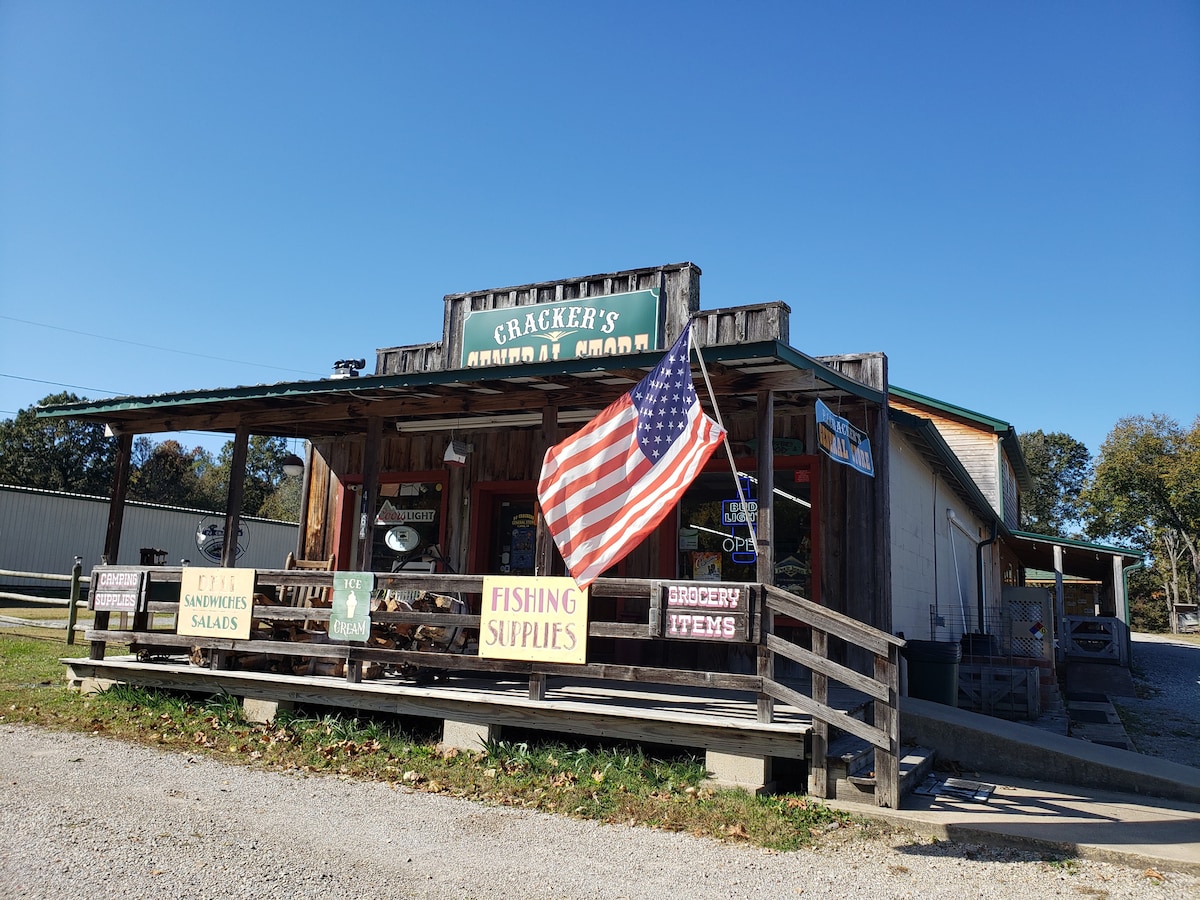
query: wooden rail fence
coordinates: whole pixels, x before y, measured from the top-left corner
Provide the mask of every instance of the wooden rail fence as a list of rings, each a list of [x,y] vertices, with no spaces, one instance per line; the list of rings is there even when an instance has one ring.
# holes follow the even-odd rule
[[[78,608],[87,604],[81,602],[82,561],[77,557],[70,574],[44,573],[0,569],[0,577],[30,579],[58,583],[66,582],[70,584],[69,595],[66,599],[8,591],[0,591],[0,600],[11,600],[38,605],[53,606],[66,606],[68,610],[67,624],[56,621],[33,620],[10,616],[0,616],[0,621],[24,627],[33,627],[58,629],[67,628],[67,644],[75,644]]]

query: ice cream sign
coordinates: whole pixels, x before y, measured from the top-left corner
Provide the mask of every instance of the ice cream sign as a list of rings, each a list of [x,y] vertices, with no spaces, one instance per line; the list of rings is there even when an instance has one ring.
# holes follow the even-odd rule
[[[374,572],[337,572],[334,576],[334,585],[330,618],[329,637],[335,640],[366,642],[370,635],[371,624],[370,615],[370,599],[374,584]]]

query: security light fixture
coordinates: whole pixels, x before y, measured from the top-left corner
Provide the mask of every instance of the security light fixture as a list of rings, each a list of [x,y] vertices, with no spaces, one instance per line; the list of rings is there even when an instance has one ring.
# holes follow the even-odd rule
[[[444,456],[444,460],[448,465],[461,466],[465,466],[466,458],[473,450],[473,445],[467,443],[462,441],[452,440],[447,446]]]
[[[366,359],[343,359],[336,361],[333,365],[333,379],[341,379],[358,377],[359,371],[365,367],[366,363]]]

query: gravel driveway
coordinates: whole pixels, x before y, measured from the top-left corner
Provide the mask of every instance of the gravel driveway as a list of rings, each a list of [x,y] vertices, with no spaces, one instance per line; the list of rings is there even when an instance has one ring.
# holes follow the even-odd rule
[[[1132,645],[1132,670],[1138,698],[1117,697],[1111,698],[1135,747],[1144,754],[1163,758],[1200,769],[1200,644],[1186,642],[1172,636],[1134,633]]]
[[[628,898],[895,898],[1200,897],[1200,878],[1170,874],[1162,882],[1139,870],[1090,861],[1044,862],[1037,854],[901,835],[870,839],[845,831],[831,835],[818,850],[777,853],[642,828],[609,826],[331,777],[274,773],[92,737],[0,724],[0,829],[0,897],[41,898],[324,898],[510,898],[582,900]],[[1191,709],[1176,730],[1196,726],[1200,696],[1200,648],[1139,635],[1133,652],[1147,698],[1134,701],[1139,714],[1175,723],[1182,704],[1172,697],[1182,691]],[[1174,733],[1169,742],[1147,741],[1178,755]]]

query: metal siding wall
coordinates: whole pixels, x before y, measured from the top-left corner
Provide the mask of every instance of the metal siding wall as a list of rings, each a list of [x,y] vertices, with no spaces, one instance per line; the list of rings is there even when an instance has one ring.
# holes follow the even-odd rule
[[[69,574],[76,555],[82,556],[85,573],[100,563],[108,517],[108,500],[24,490],[0,486],[0,569]],[[166,565],[178,565],[181,558],[188,558],[195,565],[216,566],[202,558],[195,544],[196,525],[208,515],[224,520],[222,514],[128,504],[125,511],[119,558],[115,563],[138,565],[141,547],[167,550]],[[253,520],[244,523],[249,531],[249,545],[237,565],[247,568],[283,568],[287,553],[296,550],[297,525]],[[5,578],[7,584],[45,585],[49,582]]]

